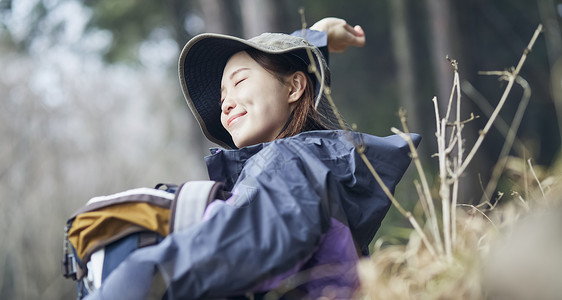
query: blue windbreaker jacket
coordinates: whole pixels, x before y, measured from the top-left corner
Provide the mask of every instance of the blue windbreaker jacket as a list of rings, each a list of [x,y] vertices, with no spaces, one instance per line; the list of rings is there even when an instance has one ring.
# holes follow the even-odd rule
[[[112,273],[101,287],[86,299],[145,299],[155,273],[159,271],[167,285],[167,296],[171,299],[195,299],[227,297],[269,291],[289,282],[296,298],[314,298],[327,293],[341,299],[350,298],[358,283],[355,266],[360,254],[368,254],[368,247],[390,206],[390,202],[355,150],[355,145],[364,145],[366,156],[392,192],[410,163],[408,144],[400,136],[379,137],[358,133],[325,130],[306,132],[296,136],[235,150],[214,149],[206,160],[211,180],[223,182],[232,196],[225,201],[216,200],[207,207],[203,221],[191,227],[171,234],[159,244],[137,250]],[[419,144],[420,136],[412,134],[415,145]]]

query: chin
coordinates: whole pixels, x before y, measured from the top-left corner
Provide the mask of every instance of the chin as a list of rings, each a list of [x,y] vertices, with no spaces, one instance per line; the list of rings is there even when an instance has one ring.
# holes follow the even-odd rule
[[[274,141],[272,140],[276,139],[269,136],[265,136],[257,134],[256,134],[248,136],[246,135],[231,135],[234,143],[238,148],[241,148],[267,142]]]
[[[249,146],[256,144],[258,143],[250,143],[238,142],[234,142],[234,144],[238,147],[236,148],[241,148]]]
[[[233,141],[236,146],[236,147],[241,148],[245,147],[249,145],[250,145],[248,141],[241,139],[239,139],[233,138]]]
[[[233,137],[234,144],[239,148],[241,148],[254,145],[261,143],[262,143],[262,141],[247,139],[234,139]]]

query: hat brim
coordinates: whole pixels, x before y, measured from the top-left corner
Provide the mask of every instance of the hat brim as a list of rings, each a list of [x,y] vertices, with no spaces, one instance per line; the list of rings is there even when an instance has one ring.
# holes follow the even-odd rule
[[[275,54],[292,53],[308,63],[310,61],[306,49],[311,49],[319,70],[321,80],[316,85],[316,103],[320,99],[324,85],[325,74],[327,66],[319,50],[306,42],[302,44],[283,48],[269,47],[253,41],[264,35],[248,40],[226,35],[216,34],[201,34],[190,40],[182,50],[179,60],[179,75],[181,88],[187,103],[198,122],[204,135],[211,141],[226,148],[237,149],[228,131],[222,125],[220,121],[221,108],[220,103],[220,90],[222,74],[227,62],[231,56],[238,52],[252,48],[266,53]],[[276,35],[278,38],[280,34],[270,34],[266,35]]]

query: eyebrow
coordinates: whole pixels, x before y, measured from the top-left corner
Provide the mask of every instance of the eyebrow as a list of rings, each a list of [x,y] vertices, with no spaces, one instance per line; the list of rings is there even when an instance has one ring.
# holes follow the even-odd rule
[[[231,74],[229,77],[229,79],[231,79],[237,74],[242,71],[246,70],[250,70],[250,68],[246,67],[242,67],[233,72]]]

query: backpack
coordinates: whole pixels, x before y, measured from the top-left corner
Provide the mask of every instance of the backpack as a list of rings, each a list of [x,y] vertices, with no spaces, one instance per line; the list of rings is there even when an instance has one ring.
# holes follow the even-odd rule
[[[112,271],[131,253],[137,249],[159,243],[163,239],[172,232],[187,228],[201,220],[208,204],[216,199],[224,199],[228,195],[223,192],[223,184],[215,181],[189,181],[179,186],[170,184],[159,184],[154,188],[141,188],[129,190],[111,195],[91,198],[85,205],[77,211],[67,220],[64,230],[62,269],[63,276],[77,282],[77,299],[82,299],[100,287]]]

